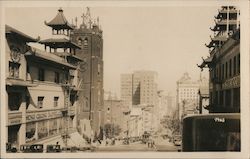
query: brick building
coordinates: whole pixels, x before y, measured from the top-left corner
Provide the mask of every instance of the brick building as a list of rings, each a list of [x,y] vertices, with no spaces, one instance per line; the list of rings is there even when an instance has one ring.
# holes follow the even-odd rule
[[[78,94],[79,98],[80,107],[77,113],[78,117],[78,129],[82,129],[86,125],[90,124],[92,129],[92,135],[98,135],[100,128],[103,124],[103,108],[104,102],[103,95],[104,97],[103,82],[103,40],[102,31],[99,24],[99,20],[98,17],[95,23],[91,17],[89,8],[87,8],[87,12],[82,15],[83,21],[79,28],[75,26],[73,31],[71,32],[70,37],[72,41],[78,44],[81,48],[80,50],[76,50],[76,55],[83,60],[79,66],[83,69],[79,74],[81,81],[80,87],[81,89]],[[87,122],[80,122],[85,121]]]

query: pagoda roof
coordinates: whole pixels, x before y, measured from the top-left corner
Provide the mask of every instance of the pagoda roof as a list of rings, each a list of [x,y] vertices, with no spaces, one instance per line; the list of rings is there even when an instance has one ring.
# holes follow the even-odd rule
[[[45,23],[46,25],[51,27],[56,30],[64,29],[68,29],[72,30],[73,28],[74,27],[70,24],[68,22],[63,13],[63,10],[60,8],[58,11],[57,15],[49,22],[47,24],[46,20]]]
[[[232,8],[228,9],[221,9],[219,10],[219,14],[227,14],[228,10],[229,12],[229,14],[237,14],[237,11],[239,11],[235,8]]]
[[[213,60],[215,56],[215,54],[210,54],[210,56],[205,59],[201,58],[203,59],[203,62],[199,65],[197,66],[200,67],[202,69],[207,65],[211,63],[212,63]]]
[[[82,48],[75,43],[70,40],[69,40],[65,38],[50,38],[48,39],[47,39],[39,41],[39,43],[49,46],[53,48],[75,48],[80,49]]]
[[[39,40],[37,39],[36,39],[18,30],[8,25],[5,25],[5,33],[8,34],[12,34],[21,38],[23,41],[28,42],[36,42]]]
[[[223,35],[220,35],[216,36],[210,39],[213,41],[226,41],[227,40],[227,36]]]
[[[216,25],[227,25],[227,20],[225,19],[221,20],[215,20]],[[237,24],[237,20],[229,20],[228,23],[230,25],[236,25]]]

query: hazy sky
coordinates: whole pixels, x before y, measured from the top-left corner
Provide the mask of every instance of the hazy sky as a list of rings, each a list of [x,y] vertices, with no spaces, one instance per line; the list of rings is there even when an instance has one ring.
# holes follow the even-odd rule
[[[175,94],[176,88],[176,81],[182,76],[184,72],[188,72],[194,79],[198,79],[200,74],[200,70],[196,65],[202,63],[201,56],[206,57],[210,54],[204,44],[210,42],[209,36],[213,34],[209,28],[214,26],[214,21],[213,17],[218,13],[218,6],[211,7],[182,7],[94,7],[90,8],[92,17],[100,16],[100,23],[103,29],[104,49],[104,87],[105,91],[114,91],[119,97],[120,91],[120,74],[125,73],[131,73],[135,70],[150,70],[158,72],[158,79],[159,89],[169,91]],[[25,33],[34,37],[40,36],[43,39],[51,37],[51,29],[44,24],[44,21],[50,21],[57,13],[58,8],[10,8],[6,9],[6,23]],[[87,8],[64,8],[64,14],[70,23],[74,17],[78,17],[78,24],[82,22],[80,17],[83,11],[85,12]]]

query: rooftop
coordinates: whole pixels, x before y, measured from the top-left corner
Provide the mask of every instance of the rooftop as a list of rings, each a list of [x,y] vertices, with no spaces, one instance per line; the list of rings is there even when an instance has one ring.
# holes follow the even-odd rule
[[[27,35],[24,33],[8,25],[5,25],[5,33],[8,34],[14,34],[16,36],[20,37],[23,41],[28,42],[36,42],[39,40],[37,39],[36,39],[28,35]]]
[[[56,30],[66,29],[71,30],[73,29],[73,26],[70,24],[68,22],[63,13],[63,11],[60,7],[60,9],[58,9],[58,13],[57,14],[51,21],[47,23],[45,20],[45,23],[46,25],[51,27]]]

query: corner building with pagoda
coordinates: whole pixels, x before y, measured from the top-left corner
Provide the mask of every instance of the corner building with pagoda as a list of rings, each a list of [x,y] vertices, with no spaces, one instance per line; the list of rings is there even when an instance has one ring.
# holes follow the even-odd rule
[[[214,35],[211,39],[210,43],[206,45],[209,49],[209,57],[205,58],[199,67],[202,69],[208,66],[209,70],[209,74],[210,78],[209,83],[209,104],[206,108],[211,113],[240,113],[240,12],[238,8],[234,6],[223,6],[218,12],[217,16],[215,16],[215,26],[211,29],[214,33]]]
[[[6,148],[8,152],[13,146],[19,151],[21,145],[43,144],[45,149],[47,145],[53,145],[58,144],[62,147],[72,146],[83,147],[87,144],[86,138],[91,138],[95,133],[99,136],[101,124],[101,111],[103,103],[103,79],[102,40],[101,31],[96,24],[92,23],[86,34],[90,34],[82,37],[82,43],[74,36],[79,30],[81,33],[83,28],[78,28],[72,24],[69,24],[65,17],[62,9],[59,9],[57,15],[51,20],[44,24],[52,29],[52,37],[47,39],[34,38],[10,26],[6,25],[5,29],[6,43],[6,106],[6,110],[7,114],[6,119]],[[44,50],[37,49],[29,44],[32,43],[44,45]],[[82,50],[86,47],[86,43],[91,51],[87,53]],[[99,43],[93,41],[98,37]],[[83,37],[87,37],[88,43],[86,41]],[[87,58],[83,55],[90,54]],[[98,46],[96,49],[94,45]]]

